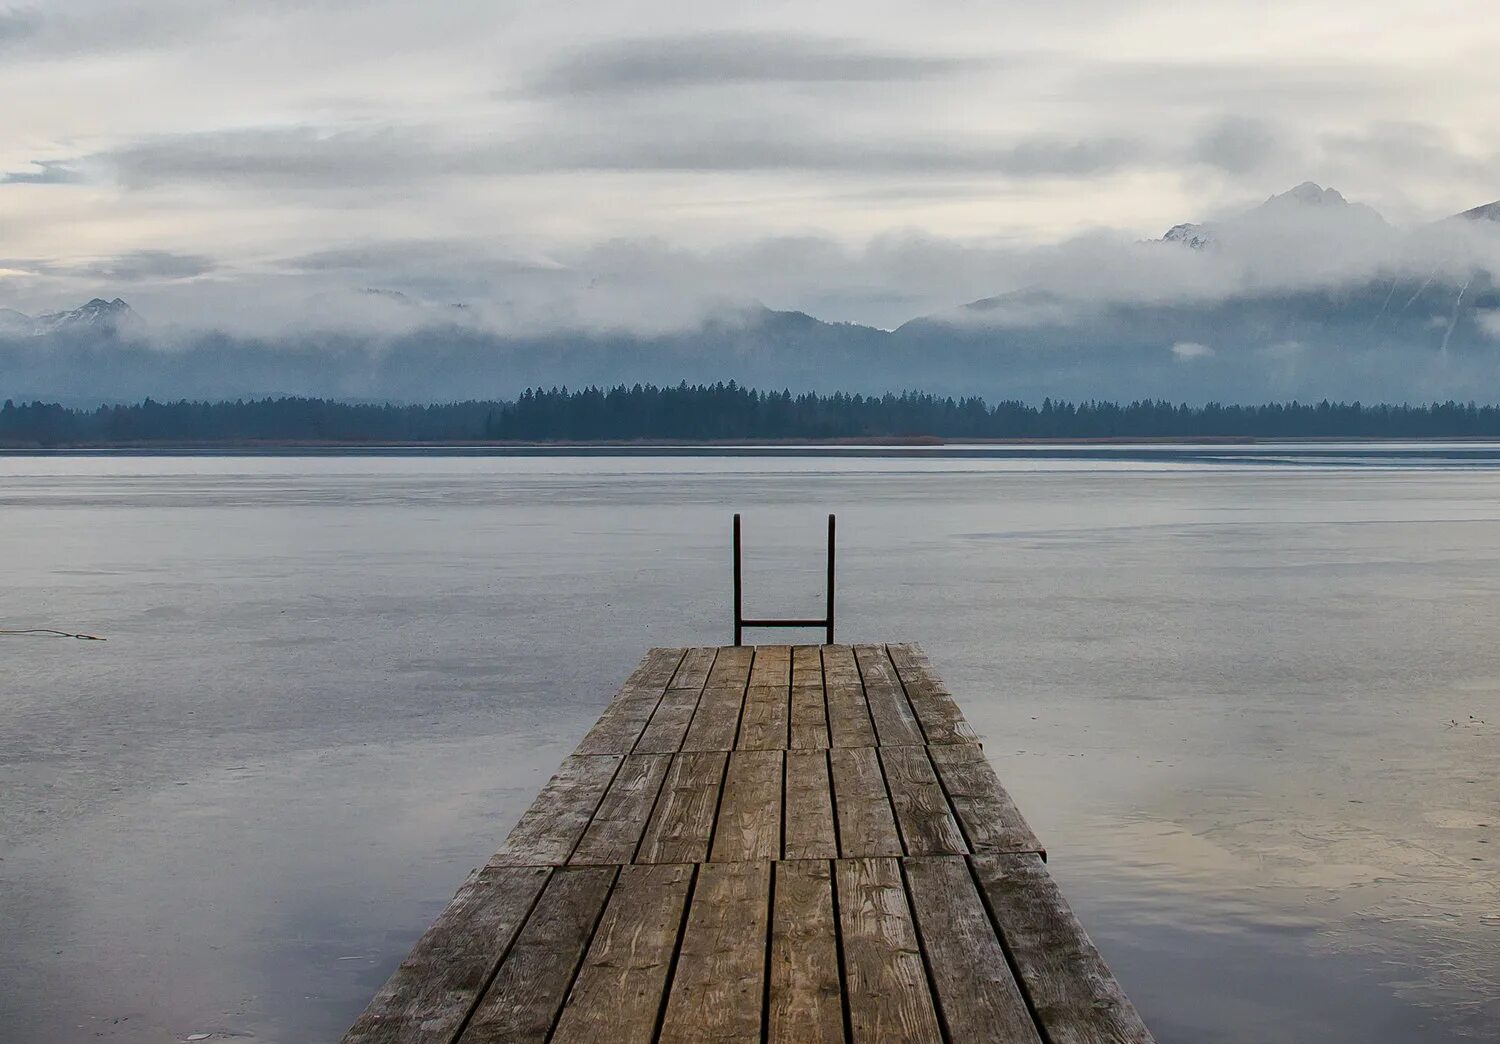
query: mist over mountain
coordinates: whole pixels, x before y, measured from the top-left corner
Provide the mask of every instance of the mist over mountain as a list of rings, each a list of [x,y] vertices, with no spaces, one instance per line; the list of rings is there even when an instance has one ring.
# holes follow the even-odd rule
[[[902,281],[949,276],[955,287],[986,277],[1004,282],[989,296],[912,318],[890,330],[768,307],[735,290],[735,264],[721,257],[687,258],[648,244],[637,248],[613,284],[603,289],[587,265],[495,274],[500,298],[462,302],[379,285],[321,299],[311,318],[258,330],[242,318],[257,311],[252,299],[190,322],[137,313],[119,297],[32,317],[17,309],[0,310],[0,396],[74,402],[301,394],[353,399],[428,401],[511,396],[530,386],[734,380],[760,387],[873,392],[904,388],[1001,398],[1166,398],[1247,402],[1298,397],[1377,400],[1500,399],[1500,201],[1428,225],[1403,229],[1333,189],[1307,182],[1237,214],[1177,224],[1153,240],[1102,232],[1043,247],[973,250],[909,244],[851,259],[817,243],[768,244],[758,249],[786,251],[783,269],[810,282],[874,282],[879,275],[899,294]],[[537,305],[526,295],[538,286],[568,287],[567,305]]]

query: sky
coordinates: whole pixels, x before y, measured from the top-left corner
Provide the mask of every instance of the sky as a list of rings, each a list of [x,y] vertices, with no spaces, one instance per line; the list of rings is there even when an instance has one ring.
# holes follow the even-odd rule
[[[1500,17],[1486,4],[1135,2],[975,3],[534,3],[307,0],[56,0],[0,6],[0,308],[36,313],[120,294],[150,320],[241,327],[372,321],[464,303],[495,326],[676,325],[722,303],[751,301],[879,327],[1025,285],[1032,270],[1160,235],[1171,224],[1228,217],[1306,179],[1333,186],[1406,228],[1500,198]]]

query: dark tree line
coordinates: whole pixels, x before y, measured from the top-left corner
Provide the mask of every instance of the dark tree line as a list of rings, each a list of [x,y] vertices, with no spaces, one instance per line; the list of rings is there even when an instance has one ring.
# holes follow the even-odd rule
[[[1164,401],[997,403],[912,392],[874,396],[757,391],[730,384],[531,390],[512,401],[474,401],[437,405],[353,404],[307,398],[102,405],[93,409],[73,409],[58,404],[5,402],[0,409],[0,442],[11,446],[276,441],[398,443],[494,440],[511,441],[840,439],[930,437],[953,439],[1030,438],[1374,437],[1379,438],[1500,437],[1500,406],[1450,402],[1416,405],[1343,403],[1175,404]]]

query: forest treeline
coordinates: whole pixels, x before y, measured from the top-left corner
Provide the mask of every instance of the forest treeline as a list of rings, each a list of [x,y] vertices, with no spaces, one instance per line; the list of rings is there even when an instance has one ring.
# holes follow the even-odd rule
[[[1253,438],[1358,437],[1389,438],[1500,438],[1500,406],[1451,402],[1416,405],[1365,404],[1344,402],[1187,405],[1162,401],[998,402],[908,392],[875,396],[758,391],[730,384],[531,390],[510,401],[474,401],[433,405],[364,404],[291,397],[211,402],[145,402],[80,409],[54,403],[6,401],[0,409],[0,443],[12,446],[42,446],[265,441],[390,443],[500,441],[772,440],[940,438],[944,439]]]

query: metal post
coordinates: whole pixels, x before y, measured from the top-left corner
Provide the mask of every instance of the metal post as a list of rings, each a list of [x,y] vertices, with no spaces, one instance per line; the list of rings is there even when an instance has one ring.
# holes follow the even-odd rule
[[[828,517],[827,580],[826,611],[826,644],[830,645],[834,643],[835,601],[835,515],[831,513]]]
[[[734,611],[734,645],[739,647],[742,643],[743,616],[742,611],[741,531],[741,516],[737,512],[733,518],[733,589]]]

